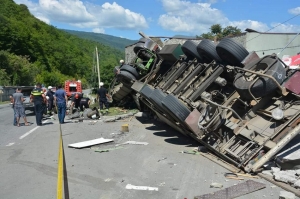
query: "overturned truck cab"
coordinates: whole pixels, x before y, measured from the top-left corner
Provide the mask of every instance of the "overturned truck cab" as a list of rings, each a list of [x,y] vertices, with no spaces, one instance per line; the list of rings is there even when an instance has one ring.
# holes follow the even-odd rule
[[[160,45],[149,38],[141,38],[133,47],[134,56],[128,64],[121,66],[115,76],[112,96],[114,100],[124,100],[126,96],[131,96],[141,109],[146,106],[163,121],[183,134],[191,137],[201,143],[213,153],[227,162],[247,172],[259,172],[263,164],[271,159],[292,139],[300,132],[300,93],[299,72],[291,69],[275,54],[260,57],[254,52],[249,52],[238,42],[230,38],[224,38],[218,44],[206,39],[200,41],[187,40],[183,43]]]

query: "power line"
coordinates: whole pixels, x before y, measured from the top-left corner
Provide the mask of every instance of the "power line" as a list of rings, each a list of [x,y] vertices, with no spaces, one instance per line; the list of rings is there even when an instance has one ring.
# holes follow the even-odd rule
[[[269,30],[266,31],[262,33],[259,33],[256,37],[249,39],[251,40],[245,41],[248,42],[260,36],[261,34],[266,33],[273,29],[274,29],[279,26],[295,18],[300,15],[300,13],[290,18],[285,21],[280,23],[274,27],[269,29]]]

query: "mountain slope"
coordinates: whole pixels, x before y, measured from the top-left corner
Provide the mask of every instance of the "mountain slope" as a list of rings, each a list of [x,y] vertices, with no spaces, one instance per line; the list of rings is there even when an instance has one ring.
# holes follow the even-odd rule
[[[104,44],[122,51],[124,51],[125,47],[132,44],[136,42],[136,40],[131,40],[123,38],[113,36],[99,33],[87,32],[81,31],[69,30],[61,29],[64,31],[77,36],[81,38],[87,39],[89,40],[98,42]]]
[[[93,65],[93,53],[96,45],[101,53],[100,66],[102,73],[101,80],[106,83],[110,82],[113,75],[113,67],[118,64],[119,60],[124,57],[124,50],[122,51],[112,48],[101,43],[81,38],[58,29],[43,22],[33,16],[29,11],[26,5],[22,4],[18,5],[12,0],[1,0],[0,15],[0,85],[32,85],[38,81],[47,85],[55,85],[63,83],[65,79],[81,79],[84,83],[94,80]]]

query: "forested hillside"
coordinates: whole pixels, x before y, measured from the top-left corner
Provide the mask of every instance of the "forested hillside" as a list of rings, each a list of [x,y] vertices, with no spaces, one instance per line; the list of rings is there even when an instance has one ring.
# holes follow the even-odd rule
[[[113,76],[113,67],[118,64],[120,59],[124,58],[124,51],[117,50],[97,42],[79,38],[64,31],[58,29],[43,22],[31,15],[26,5],[16,5],[13,0],[1,0],[0,15],[0,85],[32,85],[38,81],[46,85],[55,85],[63,83],[67,79],[81,79],[85,85],[96,80],[93,68],[93,53],[96,45],[100,54],[101,81],[104,81],[107,85],[111,80]]]
[[[99,33],[88,32],[69,30],[63,30],[65,31],[72,34],[77,36],[81,38],[87,39],[89,40],[98,42],[104,44],[122,51],[124,51],[125,47],[134,43],[138,41],[136,40],[131,40],[123,38],[113,36]]]

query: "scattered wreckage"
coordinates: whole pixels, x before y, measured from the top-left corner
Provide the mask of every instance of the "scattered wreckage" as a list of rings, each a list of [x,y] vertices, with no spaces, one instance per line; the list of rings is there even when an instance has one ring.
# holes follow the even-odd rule
[[[224,38],[217,45],[212,41],[205,39],[198,43],[188,39],[182,44],[160,44],[149,38],[141,38],[133,47],[134,56],[130,63],[114,68],[115,76],[110,87],[110,93],[115,102],[133,99],[140,110],[149,109],[156,114],[158,118],[183,134],[191,137],[202,144],[220,158],[233,165],[247,172],[260,172],[263,165],[270,160],[291,140],[300,132],[300,72],[290,68],[275,54],[259,57],[254,51],[248,52],[242,45],[232,38]]]

